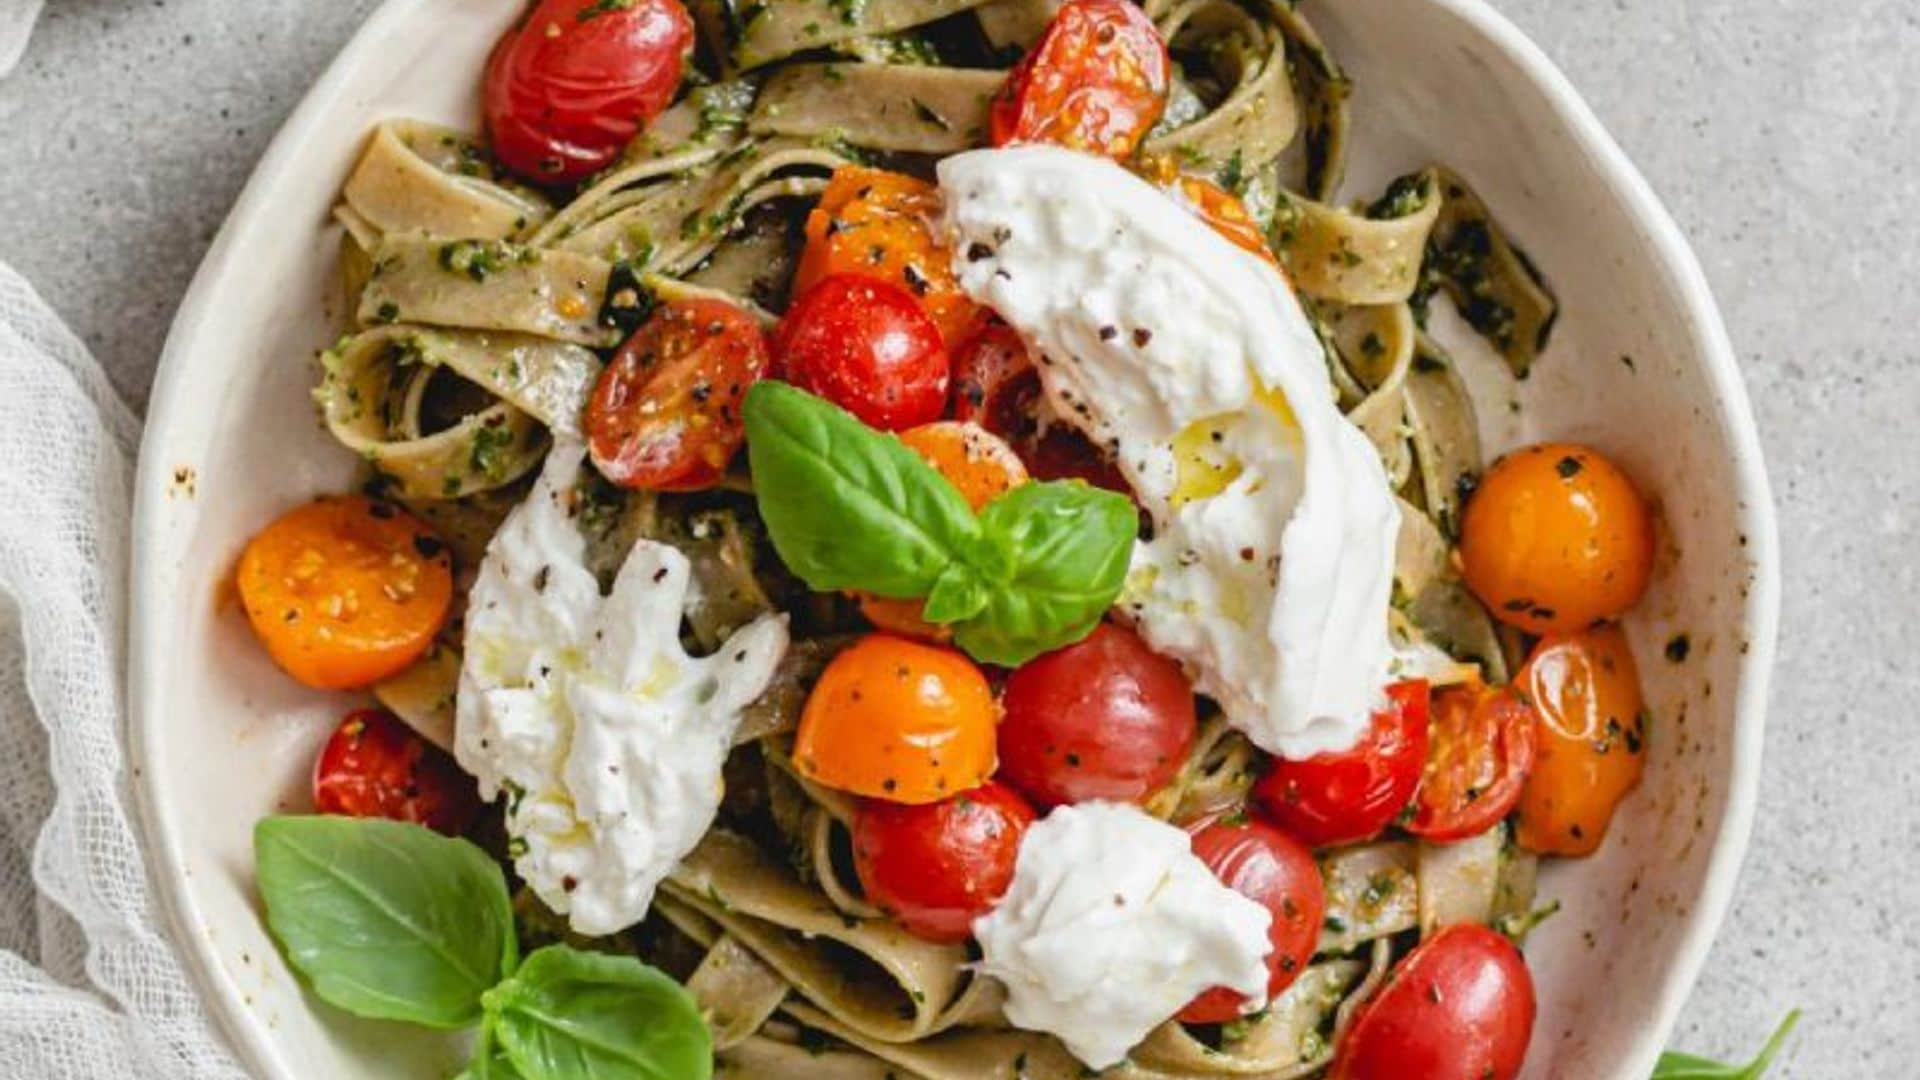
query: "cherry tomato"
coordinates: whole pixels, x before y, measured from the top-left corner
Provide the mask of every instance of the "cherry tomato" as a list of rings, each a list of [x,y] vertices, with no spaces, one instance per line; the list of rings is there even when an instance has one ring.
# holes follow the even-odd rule
[[[421,521],[391,505],[359,496],[322,498],[287,513],[256,535],[243,551],[236,574],[237,589],[251,624],[276,664],[300,682],[321,689],[359,689],[398,673],[426,653],[448,616],[453,592],[451,557],[445,544]]]
[[[716,300],[667,301],[626,341],[602,373],[589,403],[585,421],[593,463],[612,482],[626,488],[685,491],[711,487],[720,480],[745,438],[740,406],[748,388],[768,373],[772,362],[765,336],[753,317],[737,306]]]
[[[943,421],[910,429],[900,434],[901,441],[931,464],[954,485],[975,511],[1029,478],[1026,467],[1008,445],[976,424]],[[924,599],[898,599],[859,594],[862,613],[879,628],[905,636],[941,642],[950,636],[948,629],[924,621]]]
[[[1524,448],[1501,459],[1482,479],[1463,514],[1460,549],[1466,583],[1499,620],[1532,633],[1571,632],[1624,613],[1645,591],[1653,566],[1654,534],[1649,508],[1626,475],[1602,454],[1582,446],[1550,443]]]
[[[1533,711],[1512,688],[1467,684],[1444,689],[1433,697],[1429,752],[1412,816],[1406,824],[1408,831],[1436,842],[1453,842],[1479,835],[1501,821],[1515,807],[1536,755],[1535,719]]]
[[[1533,980],[1518,950],[1503,936],[1479,925],[1465,924],[1445,928],[1407,955],[1390,973],[1384,986],[1363,1006],[1339,1046],[1328,1080],[1512,1080],[1524,1063],[1537,1008]]]
[[[1271,771],[1257,783],[1252,793],[1272,819],[1290,834],[1318,848],[1369,840],[1391,823],[1413,796],[1427,760],[1430,691],[1427,682],[1415,679],[1388,687],[1388,706],[1374,714],[1368,730],[1352,749],[1296,761],[1276,760]]]
[[[1041,428],[1042,389],[1039,374],[1018,334],[1010,327],[996,320],[981,328],[955,351],[953,416],[958,420],[980,424],[1012,445],[1035,478],[1043,480],[1081,479],[1095,486],[1132,496],[1131,489],[1112,461],[1078,431],[1058,422]]]
[[[1174,183],[1173,188],[1178,198],[1219,235],[1278,269],[1279,263],[1259,225],[1240,198],[1210,180],[1183,174]]]
[[[1615,624],[1563,636],[1549,636],[1539,643],[1516,681],[1536,713],[1537,759],[1520,796],[1516,840],[1527,849],[1546,854],[1582,857],[1598,849],[1619,802],[1639,783],[1645,762],[1645,735],[1638,673],[1626,636]]]
[[[971,936],[972,921],[992,910],[1011,884],[1021,840],[1036,817],[1031,807],[1012,789],[992,781],[975,790],[931,804],[910,806],[869,799],[861,804],[852,827],[855,868],[867,898],[920,939],[955,945]]]
[[[947,252],[934,228],[942,210],[938,189],[927,181],[893,172],[851,165],[838,167],[805,225],[806,243],[794,277],[793,292],[798,296],[829,275],[846,272],[874,278],[905,287],[939,328],[948,346],[961,341],[980,318],[982,309],[960,289]]]
[[[870,277],[837,273],[820,281],[795,302],[778,328],[775,351],[792,383],[837,403],[873,428],[900,430],[939,419],[945,407],[950,373],[949,357],[939,329],[905,289]]]
[[[316,810],[322,814],[386,818],[425,825],[448,835],[460,835],[472,824],[482,806],[474,783],[444,751],[429,743],[392,714],[382,709],[363,709],[348,715],[334,732],[316,760],[313,779],[313,797]]]
[[[978,787],[994,774],[997,711],[990,686],[980,669],[958,651],[874,633],[841,652],[830,662],[804,706],[793,753],[794,764],[802,775],[838,790],[904,804],[929,804]]]
[[[995,147],[1017,142],[1050,143],[1118,159],[1127,159],[1163,113],[1169,92],[1171,66],[1166,44],[1145,11],[1127,0],[1071,0],[1060,7],[1046,30],[1012,72],[989,110],[990,139]]]
[[[575,182],[607,166],[635,135],[673,100],[681,81],[684,59],[695,43],[693,22],[679,0],[541,0],[526,17],[499,41],[488,62],[483,96],[485,116],[494,154],[506,168],[536,183],[555,185]]]
[[[1007,680],[1003,698],[1005,717],[998,731],[1002,778],[1040,805],[1051,806],[1099,799],[1140,803],[1175,777],[1185,764],[1197,731],[1192,687],[1176,663],[1156,653],[1132,630],[1103,622],[1087,639],[1037,658],[1016,670]]]
[[[1200,823],[1190,829],[1194,854],[1227,886],[1265,906],[1271,913],[1268,996],[1277,996],[1304,971],[1315,950],[1325,914],[1325,893],[1320,871],[1309,850],[1298,841],[1264,821],[1243,816]],[[1177,1016],[1183,1023],[1222,1023],[1239,1017],[1246,1002],[1240,994],[1222,986],[1203,992]]]

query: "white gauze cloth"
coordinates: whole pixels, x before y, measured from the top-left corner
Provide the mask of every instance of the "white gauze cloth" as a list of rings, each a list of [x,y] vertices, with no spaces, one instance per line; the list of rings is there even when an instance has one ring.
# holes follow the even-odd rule
[[[140,426],[84,347],[22,278],[0,261],[0,582],[0,1077],[40,1080],[243,1078],[207,1017],[161,927],[162,914],[146,871],[129,803],[124,744],[125,603],[132,464]],[[0,16],[19,6],[0,0]]]

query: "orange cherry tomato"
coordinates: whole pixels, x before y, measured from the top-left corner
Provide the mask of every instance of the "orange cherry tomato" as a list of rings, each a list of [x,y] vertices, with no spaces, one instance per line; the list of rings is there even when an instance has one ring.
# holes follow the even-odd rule
[[[990,687],[982,671],[960,652],[885,634],[873,634],[843,651],[831,662],[807,699],[796,738],[792,761],[802,775],[835,789],[909,805],[928,804],[981,786],[996,768],[995,730],[998,710]]]
[[[1163,113],[1169,93],[1171,65],[1166,45],[1152,21],[1138,5],[1124,0],[1071,0],[1063,4],[1044,33],[1012,72],[989,109],[990,139],[996,147],[1018,142],[1049,143],[1117,159],[1127,159]]]
[[[239,594],[252,626],[273,659],[294,678],[318,689],[362,688],[399,672],[425,653],[446,620],[452,596],[451,557],[445,544],[422,522],[387,503],[357,496],[325,497],[287,513],[256,535],[242,554],[236,575]]]
[[[1442,844],[1475,837],[1498,824],[1516,805],[1537,753],[1534,714],[1513,688],[1469,684],[1443,689],[1432,698],[1428,760],[1405,829],[1414,834]]]
[[[1616,624],[1542,639],[1515,682],[1534,706],[1539,753],[1519,800],[1516,840],[1529,849],[1546,855],[1584,856],[1598,849],[1619,802],[1639,783],[1645,764],[1645,734],[1638,672],[1626,636]]]
[[[847,273],[882,279],[909,291],[938,328],[949,348],[963,339],[983,311],[959,287],[947,252],[934,228],[942,210],[938,188],[923,180],[889,171],[849,165],[837,169],[805,225],[806,241],[791,289],[796,298],[830,275]]]
[[[1006,443],[976,424],[942,421],[910,429],[900,434],[901,441],[935,467],[976,511],[1003,493],[1029,480],[1026,466]],[[861,612],[879,628],[906,636],[937,641],[947,640],[947,629],[923,620],[924,600],[884,598],[860,593]]]
[[[1532,633],[1571,632],[1622,614],[1644,593],[1652,570],[1654,537],[1650,511],[1637,489],[1618,467],[1594,450],[1573,444],[1547,443],[1514,451],[1489,470],[1468,502],[1462,522],[1460,548],[1466,582],[1499,620]]]
[[[1173,189],[1179,201],[1188,207],[1219,235],[1278,269],[1279,263],[1258,223],[1242,201],[1235,195],[1208,179],[1183,174],[1174,182]]]

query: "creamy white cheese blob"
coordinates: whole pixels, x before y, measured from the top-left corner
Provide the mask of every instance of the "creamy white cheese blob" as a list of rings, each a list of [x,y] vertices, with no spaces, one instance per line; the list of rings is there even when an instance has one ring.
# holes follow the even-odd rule
[[[1098,1070],[1121,1062],[1132,1048],[1204,990],[1223,985],[1248,996],[1251,1010],[1265,1004],[1271,915],[1265,907],[1226,886],[1192,853],[1187,834],[1131,805],[1095,802],[1057,808],[1027,831],[1019,850],[1013,882],[999,906],[972,926],[984,956],[977,968],[1001,981],[1007,989],[1006,1016],[1016,1027],[1055,1035],[1083,1063]]]
[[[1320,341],[1280,274],[1223,238],[1156,188],[1109,161],[1057,148],[1036,146],[958,154],[938,166],[955,267],[965,292],[993,308],[1028,341],[1055,412],[1112,451],[1153,521],[1153,537],[1137,545],[1122,606],[1155,649],[1183,663],[1201,691],[1217,700],[1235,726],[1266,751],[1292,759],[1350,747],[1363,732],[1389,678],[1388,610],[1399,513],[1377,452],[1336,407]]]
[[[584,445],[565,437],[555,443],[537,485],[492,539],[469,598],[462,671],[457,695],[455,748],[458,762],[478,779],[482,796],[508,795],[507,827],[516,844],[515,868],[546,904],[583,935],[619,932],[644,918],[658,885],[710,828],[723,794],[721,770],[742,710],[765,690],[789,642],[784,617],[764,617],[740,631],[710,657],[690,659],[678,636],[691,585],[688,560],[673,547],[649,541],[635,543],[607,596],[585,564],[586,543],[576,523]]]

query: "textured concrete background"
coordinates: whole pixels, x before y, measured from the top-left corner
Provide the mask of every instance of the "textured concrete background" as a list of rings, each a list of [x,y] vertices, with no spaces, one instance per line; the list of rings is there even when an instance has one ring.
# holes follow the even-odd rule
[[[1920,3],[1901,0],[1504,0],[1499,2],[1569,73],[1672,208],[1702,257],[1740,348],[1778,494],[1787,568],[1785,620],[1758,828],[1738,899],[1676,1040],[1701,1051],[1743,1056],[1791,1005],[1808,1013],[1780,1075],[1816,1078],[1920,1076],[1920,861],[1910,858],[1920,820],[1920,617],[1914,541],[1920,538],[1920,332],[1920,256]],[[171,313],[209,241],[274,129],[375,0],[54,0],[21,69],[0,83],[0,255],[27,275],[87,340],[130,400],[142,404]]]

